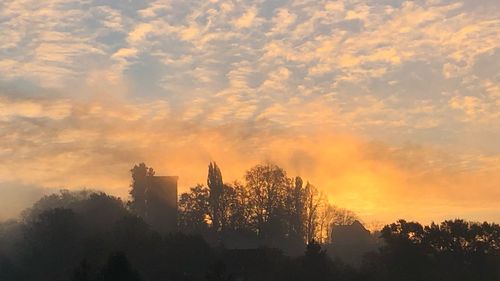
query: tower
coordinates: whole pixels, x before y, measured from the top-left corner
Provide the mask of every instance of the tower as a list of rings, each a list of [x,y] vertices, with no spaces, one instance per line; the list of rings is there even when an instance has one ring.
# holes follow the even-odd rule
[[[156,230],[162,233],[173,232],[177,231],[177,186],[178,176],[150,176],[148,187],[146,191],[146,221]]]

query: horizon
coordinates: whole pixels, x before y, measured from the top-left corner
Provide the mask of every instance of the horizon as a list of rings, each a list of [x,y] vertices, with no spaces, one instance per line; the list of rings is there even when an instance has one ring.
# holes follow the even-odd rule
[[[208,163],[215,161],[220,167],[224,182],[243,181],[244,172],[260,163],[273,163],[285,169],[288,177],[300,176],[326,194],[330,203],[353,211],[366,223],[388,224],[402,218],[427,223],[459,218],[472,221],[500,222],[500,23],[500,5],[495,1],[450,0],[404,1],[389,0],[377,1],[225,1],[64,1],[7,0],[0,3],[0,190],[0,221],[16,217],[43,195],[62,189],[96,189],[127,200],[131,182],[130,168],[143,161],[160,175],[179,177],[179,194],[200,183],[206,184]]]

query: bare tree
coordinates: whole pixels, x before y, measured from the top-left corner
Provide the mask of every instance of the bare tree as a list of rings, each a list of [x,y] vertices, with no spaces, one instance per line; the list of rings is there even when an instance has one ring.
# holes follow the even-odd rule
[[[316,187],[312,185],[308,182],[306,185],[305,190],[306,197],[305,198],[305,207],[304,211],[305,215],[305,232],[306,238],[305,236],[306,241],[311,241],[317,237],[318,215],[319,211],[323,199],[323,195],[318,191]]]
[[[293,184],[290,184],[290,188],[287,193],[287,198],[286,207],[288,211],[289,218],[288,227],[289,225],[288,232],[289,236],[295,239],[302,241],[305,239],[304,227],[305,215],[305,211],[306,191],[303,185],[303,181],[301,177],[297,177],[293,180]]]
[[[333,215],[331,224],[334,225],[349,225],[353,223],[354,221],[359,220],[359,218],[353,211],[335,206],[333,206],[332,215]]]
[[[325,243],[329,242],[329,238],[331,234],[332,221],[334,216],[334,207],[325,199],[327,198],[323,196],[324,200],[322,200],[320,209],[318,217],[318,221],[319,227],[317,237],[319,242],[324,243]]]
[[[257,165],[246,172],[245,178],[250,196],[250,205],[253,209],[257,231],[258,235],[262,237],[271,220],[278,221],[281,215],[281,210],[284,203],[284,194],[286,194],[287,179],[285,171],[281,168],[272,164],[265,164],[263,165]]]

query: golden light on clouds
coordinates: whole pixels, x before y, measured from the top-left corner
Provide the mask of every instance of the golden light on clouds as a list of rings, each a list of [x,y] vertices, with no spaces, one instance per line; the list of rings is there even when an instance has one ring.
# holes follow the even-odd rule
[[[0,181],[0,188],[13,196],[0,198],[0,204],[12,201],[8,210],[0,210],[0,218],[15,215],[27,200],[17,200],[15,195],[33,199],[47,189],[84,187],[101,189],[126,198],[129,182],[129,169],[135,163],[144,161],[162,174],[179,175],[181,190],[205,181],[208,161],[218,161],[226,181],[241,180],[245,170],[260,162],[274,162],[287,170],[290,177],[300,175],[326,193],[331,202],[358,212],[364,220],[389,222],[402,217],[426,221],[457,217],[481,220],[500,220],[500,210],[495,205],[500,199],[500,86],[500,22],[498,1],[287,1],[243,1],[237,5],[230,1],[110,1],[106,3],[54,0],[42,2],[31,0],[9,0],[0,2]]]
[[[494,184],[500,172],[498,158],[486,159],[465,171],[459,165],[464,160],[424,146],[412,145],[397,147],[386,144],[370,142],[348,134],[334,134],[326,132],[324,127],[319,126],[313,127],[298,123],[299,128],[309,128],[301,133],[298,129],[284,130],[273,129],[273,124],[265,121],[251,126],[236,123],[219,126],[179,121],[168,114],[161,118],[162,108],[148,104],[136,105],[119,103],[116,96],[113,101],[97,99],[87,103],[82,102],[71,106],[69,119],[76,119],[71,128],[56,126],[48,133],[36,131],[30,133],[12,128],[11,138],[24,134],[31,147],[27,147],[19,143],[14,147],[18,153],[7,153],[12,161],[2,163],[0,177],[11,181],[53,188],[97,188],[126,198],[130,179],[128,171],[133,164],[142,161],[155,168],[159,174],[178,175],[181,192],[206,181],[207,165],[210,161],[217,161],[226,181],[241,180],[245,171],[253,165],[263,162],[272,162],[284,167],[291,177],[300,175],[324,192],[332,203],[352,209],[367,221],[380,221],[387,222],[402,217],[427,221],[462,215],[468,211],[487,212],[487,217],[480,214],[470,216],[476,218],[498,219],[489,212],[495,212],[499,191]],[[25,106],[22,113],[29,117],[38,112],[29,106]],[[50,117],[57,121],[61,112],[54,111]],[[41,107],[52,108],[39,102]]]

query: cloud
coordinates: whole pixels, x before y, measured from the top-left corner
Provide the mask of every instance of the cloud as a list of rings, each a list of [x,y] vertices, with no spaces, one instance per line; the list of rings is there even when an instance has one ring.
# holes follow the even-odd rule
[[[157,16],[162,12],[166,12],[170,10],[171,8],[170,3],[168,3],[164,1],[154,1],[146,8],[143,9],[138,12],[141,16],[141,17],[148,18],[152,18]]]
[[[6,136],[0,143],[0,177],[22,185],[35,185],[47,188],[97,188],[127,198],[129,179],[128,169],[135,163],[145,161],[161,174],[179,175],[181,192],[194,184],[205,181],[207,162],[216,160],[222,168],[226,181],[241,180],[245,170],[259,162],[271,161],[285,167],[290,176],[301,175],[327,193],[332,202],[356,210],[365,220],[392,221],[400,216],[422,220],[437,220],[468,211],[475,214],[474,219],[499,220],[494,210],[500,195],[493,180],[500,171],[499,156],[482,157],[452,154],[419,145],[396,146],[383,143],[373,143],[351,135],[327,133],[337,126],[323,119],[333,119],[321,105],[321,101],[315,104],[307,104],[292,100],[288,104],[271,106],[253,124],[247,121],[219,123],[211,123],[212,119],[204,117],[222,113],[225,108],[212,112],[203,108],[204,101],[199,99],[183,110],[182,118],[165,103],[131,103],[115,97],[112,102],[96,97],[92,101],[72,103],[68,113],[57,118],[46,118],[38,107],[25,103],[19,113],[23,118],[12,119],[0,125]],[[305,122],[292,122],[287,129],[278,124],[290,114]],[[56,98],[38,102],[45,108],[52,108],[61,103]],[[474,196],[469,195],[472,186],[475,191]]]
[[[293,173],[302,173],[321,186],[347,186],[347,190],[331,188],[332,198],[368,216],[390,216],[412,202],[406,199],[382,212],[385,198],[405,196],[407,187],[427,192],[414,197],[429,201],[428,218],[438,208],[459,211],[465,196],[447,199],[445,193],[473,189],[474,181],[481,182],[489,198],[497,198],[484,169],[498,162],[500,130],[500,96],[497,65],[500,37],[497,5],[492,1],[278,1],[242,2],[237,5],[231,1],[62,1],[7,0],[0,3],[0,126],[3,137],[0,141],[0,180],[14,176],[16,181],[48,187],[71,186],[101,187],[117,194],[125,194],[129,165],[144,159],[165,173],[180,174],[183,188],[203,180],[207,161],[221,159],[229,178],[238,177],[250,164],[269,159],[278,162]],[[418,143],[429,149],[459,156],[449,162],[460,172],[454,177],[442,167],[433,167],[435,176],[419,180],[411,175],[428,169],[405,167],[406,160],[413,163],[412,156],[401,162],[380,156],[367,161],[366,140],[380,140],[387,155],[409,143]],[[316,171],[316,166],[328,167],[335,158],[348,168],[338,175],[325,168]],[[427,151],[406,149],[425,162],[440,162],[441,154],[427,158]],[[479,196],[465,210],[477,210],[488,198]],[[434,200],[424,194],[435,194],[441,201]],[[29,167],[30,177],[19,173]]]
[[[136,56],[138,52],[136,49],[126,48],[122,48],[120,49],[111,56],[114,58],[121,58],[134,57]]]
[[[234,22],[235,26],[238,28],[247,28],[251,26],[253,26],[252,25],[256,19],[257,15],[257,9],[254,7],[253,7],[249,9],[242,15],[237,19]]]
[[[297,16],[286,9],[279,9],[276,14],[274,18],[272,20],[274,26],[271,30],[271,33],[283,33],[287,31],[289,26],[293,24],[296,20]]]
[[[136,25],[132,31],[128,34],[128,38],[126,39],[130,42],[128,43],[134,44],[144,40],[148,33],[152,31],[154,27],[150,24],[146,23],[141,23],[137,25]]]
[[[0,120],[8,121],[14,118],[48,118],[56,120],[64,119],[70,114],[71,106],[67,101],[63,100],[51,103],[41,103],[37,99],[31,100],[17,100],[1,99],[0,97]]]

